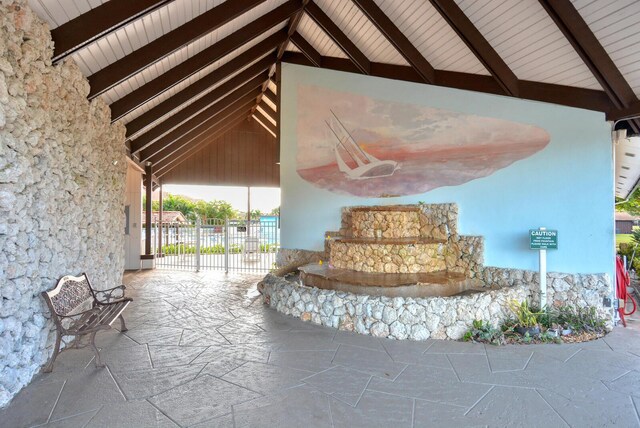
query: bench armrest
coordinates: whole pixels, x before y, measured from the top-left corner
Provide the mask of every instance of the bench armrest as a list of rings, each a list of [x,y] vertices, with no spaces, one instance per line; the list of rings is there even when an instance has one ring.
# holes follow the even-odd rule
[[[94,294],[97,302],[100,304],[105,304],[112,303],[115,301],[124,299],[125,290],[126,288],[124,284],[119,286],[105,290],[94,290]]]
[[[69,315],[64,315],[56,314],[60,321],[60,326],[64,334],[77,334],[79,329],[83,326],[91,323],[92,319],[95,317],[99,317],[101,313],[101,309],[95,307],[75,314]],[[69,325],[65,328],[62,324],[63,321],[68,321]],[[85,331],[90,333],[93,329]]]

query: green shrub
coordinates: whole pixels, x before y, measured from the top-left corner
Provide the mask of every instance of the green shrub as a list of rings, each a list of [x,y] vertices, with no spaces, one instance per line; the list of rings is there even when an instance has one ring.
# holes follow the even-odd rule
[[[196,249],[194,245],[176,244],[171,244],[163,246],[163,254],[168,255],[196,254]],[[216,245],[204,247],[204,246],[200,248],[200,254],[224,254],[224,245],[220,244],[216,244]],[[238,244],[231,244],[229,247],[229,254],[240,254],[243,250],[243,246]]]
[[[636,245],[635,243],[619,243],[617,254],[622,257],[626,256],[628,265],[632,268],[637,272],[640,272],[640,245]],[[636,230],[635,232],[640,232],[640,230]],[[633,262],[631,260],[633,255]],[[635,253],[633,252],[635,248]]]
[[[501,345],[505,343],[503,332],[500,329],[492,327],[490,323],[479,320],[474,320],[471,329],[464,334],[463,339],[465,341],[470,341],[488,343],[495,345]]]
[[[595,307],[578,308],[571,306],[563,306],[558,309],[558,313],[557,324],[569,326],[575,332],[587,331],[588,332],[601,332],[605,331],[606,321],[597,314]]]

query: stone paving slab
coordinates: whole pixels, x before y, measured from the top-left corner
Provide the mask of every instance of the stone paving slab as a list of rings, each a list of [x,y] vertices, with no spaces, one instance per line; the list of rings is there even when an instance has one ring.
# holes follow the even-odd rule
[[[419,342],[389,340],[338,331],[281,315],[263,305],[255,286],[260,276],[160,271],[147,271],[124,276],[130,294],[135,300],[124,313],[129,331],[123,334],[115,329],[97,334],[97,342],[107,368],[95,369],[90,349],[63,351],[51,374],[39,374],[0,414],[0,427],[243,427],[481,427],[524,426],[573,427],[640,426],[640,328],[616,329],[602,340],[579,344],[492,347],[488,345],[430,340]]]
[[[224,380],[207,375],[192,380],[173,389],[152,397],[149,401],[179,425],[187,426],[230,413],[233,405],[258,398],[260,394]]]
[[[356,406],[370,382],[372,376],[354,370],[350,370],[344,367],[338,366],[334,366],[326,370],[301,380],[305,383],[327,394],[352,406]]]

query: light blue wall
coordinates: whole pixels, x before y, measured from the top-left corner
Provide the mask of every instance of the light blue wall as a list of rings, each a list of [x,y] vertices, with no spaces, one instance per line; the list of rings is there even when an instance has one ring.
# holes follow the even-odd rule
[[[614,244],[612,152],[609,127],[602,113],[467,91],[403,82],[288,64],[283,64],[282,86],[281,183],[282,194],[281,219],[281,233],[282,247],[316,250],[322,249],[324,232],[340,228],[340,207],[352,205],[435,203],[456,202],[459,207],[459,230],[461,234],[485,236],[485,265],[491,266],[538,270],[537,252],[528,249],[528,229],[542,226],[559,231],[559,249],[548,251],[548,271],[572,273],[613,273],[613,254]],[[296,172],[296,134],[297,88],[299,84],[315,85],[334,90],[366,95],[381,99],[411,103],[532,124],[545,129],[551,135],[551,141],[545,149],[491,175],[456,186],[439,188],[423,194],[385,199],[361,198],[336,194],[316,187],[300,178]]]

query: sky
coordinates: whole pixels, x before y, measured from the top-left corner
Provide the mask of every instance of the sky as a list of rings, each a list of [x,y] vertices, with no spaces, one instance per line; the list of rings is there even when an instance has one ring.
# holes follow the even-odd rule
[[[217,200],[223,200],[229,202],[236,210],[247,211],[247,187],[213,186],[191,185],[164,185],[163,188],[164,193],[183,195],[195,199],[201,199],[206,201]],[[251,187],[251,210],[257,209],[263,212],[270,212],[271,210],[280,206],[280,188]]]

